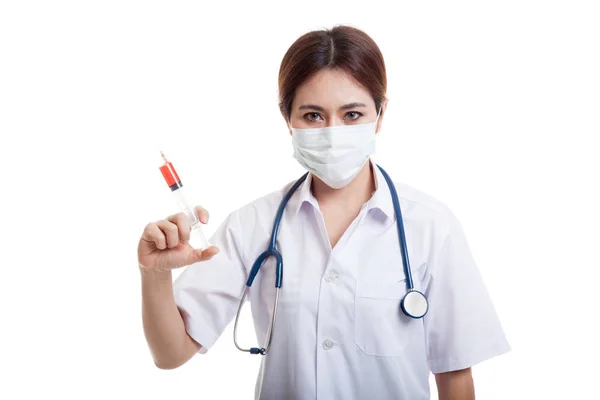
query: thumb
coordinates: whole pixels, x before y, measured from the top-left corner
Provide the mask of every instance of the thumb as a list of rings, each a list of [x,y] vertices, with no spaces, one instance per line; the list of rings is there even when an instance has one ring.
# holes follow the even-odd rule
[[[206,261],[210,259],[220,251],[215,246],[211,246],[203,250],[201,249],[193,249],[188,255],[189,264],[201,261]]]

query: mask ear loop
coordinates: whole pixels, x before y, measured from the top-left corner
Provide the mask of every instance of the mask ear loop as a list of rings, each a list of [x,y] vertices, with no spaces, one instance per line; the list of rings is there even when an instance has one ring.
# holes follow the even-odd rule
[[[375,123],[375,128],[377,128],[377,124],[381,113],[382,108],[381,104],[380,106],[377,117]]]

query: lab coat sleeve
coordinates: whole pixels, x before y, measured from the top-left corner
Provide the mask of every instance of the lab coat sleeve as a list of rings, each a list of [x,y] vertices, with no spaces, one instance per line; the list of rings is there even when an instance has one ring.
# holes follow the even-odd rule
[[[487,289],[473,257],[462,226],[450,211],[448,216],[445,220],[443,232],[438,242],[440,245],[433,249],[427,266],[428,274],[424,283],[424,292],[428,299],[429,309],[424,318],[424,325],[426,338],[428,366],[433,374],[467,368],[485,360],[510,351],[510,347]]]
[[[228,216],[215,232],[209,240],[211,244],[219,248],[219,252],[211,260],[198,262],[187,266],[183,272],[176,278],[173,284],[174,299],[182,317],[188,334],[202,346],[198,353],[204,354],[210,349],[235,316],[247,277],[247,271],[244,264],[241,245],[243,241],[242,228],[237,210]]]

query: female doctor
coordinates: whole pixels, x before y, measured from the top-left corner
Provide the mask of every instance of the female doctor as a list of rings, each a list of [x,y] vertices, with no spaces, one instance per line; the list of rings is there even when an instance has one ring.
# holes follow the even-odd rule
[[[189,246],[190,226],[183,212],[147,225],[139,242],[138,257],[142,279],[143,329],[156,365],[165,370],[184,365],[195,353],[205,354],[237,315],[241,299],[250,301],[257,338],[265,340],[253,352],[263,357],[256,387],[257,399],[430,399],[429,372],[435,374],[440,399],[475,399],[471,366],[511,350],[472,255],[460,223],[447,206],[424,192],[400,182],[388,183],[385,172],[370,159],[386,108],[386,75],[384,60],[376,43],[366,33],[346,25],[307,33],[295,41],[282,59],[279,75],[280,110],[290,129],[295,158],[309,174],[232,212],[214,233],[210,247],[202,251]],[[271,254],[254,274],[255,261],[273,243],[283,260],[281,290],[276,290],[277,258]],[[208,211],[196,206],[196,212],[203,223],[208,222]],[[174,283],[170,270],[186,266]],[[407,291],[416,296],[412,302],[404,301]],[[246,294],[248,278],[254,275],[253,282]],[[396,211],[395,190],[401,214]],[[273,241],[275,219],[279,224]],[[271,327],[275,304],[276,320]],[[402,235],[407,253],[402,251]]]

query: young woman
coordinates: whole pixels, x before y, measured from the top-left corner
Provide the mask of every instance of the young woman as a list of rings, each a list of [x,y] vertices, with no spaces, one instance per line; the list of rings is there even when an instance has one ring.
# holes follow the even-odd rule
[[[232,212],[211,238],[212,246],[202,252],[189,246],[190,226],[183,213],[146,225],[139,243],[138,256],[142,274],[143,320],[146,337],[158,368],[173,369],[187,362],[195,353],[206,353],[236,316],[241,298],[250,300],[257,338],[266,338],[256,351],[263,357],[255,396],[264,399],[430,399],[429,372],[435,373],[440,399],[474,399],[474,390],[470,366],[511,350],[473,258],[460,223],[445,204],[407,184],[388,182],[389,176],[370,159],[386,108],[386,72],[382,55],[376,43],[365,33],[352,27],[338,26],[333,29],[309,32],[298,39],[283,56],[279,76],[280,111],[288,124],[297,161],[309,171],[305,177]],[[256,260],[273,242],[284,260],[281,290],[275,289],[277,267],[276,256],[267,257],[256,276],[252,270]],[[188,266],[173,284],[170,270]],[[208,219],[207,211],[197,206],[196,211],[204,224]],[[243,298],[248,278],[255,275],[253,283]],[[271,239],[276,218],[279,223],[275,239]],[[270,330],[275,303],[277,321]]]

